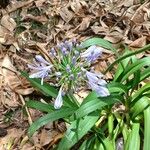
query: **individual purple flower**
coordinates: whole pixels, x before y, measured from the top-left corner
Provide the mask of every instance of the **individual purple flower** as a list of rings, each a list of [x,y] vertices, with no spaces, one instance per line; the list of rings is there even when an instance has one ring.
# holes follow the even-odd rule
[[[69,77],[70,80],[74,80],[74,75],[72,73]]]
[[[71,69],[69,64],[67,64],[66,66],[66,70],[69,74],[71,71]]]
[[[56,45],[58,46],[57,47],[60,49],[63,47],[64,47],[64,43],[60,43]]]
[[[86,76],[88,80],[88,83],[90,87],[92,90],[96,91],[96,92],[99,96],[104,97],[110,95],[110,94],[106,86],[107,82],[104,80],[100,78],[104,76],[103,75],[99,73],[94,73],[87,71],[86,72]]]
[[[77,59],[74,55],[72,58],[72,64],[75,65],[77,60]]]
[[[51,68],[54,66],[47,61],[40,55],[36,55],[35,57],[37,61],[36,63],[32,65],[28,64],[28,67],[34,71],[35,72],[28,77],[31,78],[41,78],[41,85],[43,85],[43,81],[45,77],[46,78],[51,70]]]
[[[62,87],[61,87],[58,93],[58,95],[56,99],[55,98],[54,107],[56,109],[62,108],[61,107],[63,103],[63,99],[62,96],[63,92],[62,91]]]
[[[106,85],[107,83],[105,80],[101,79],[103,76],[103,75],[99,73],[95,73],[87,71],[86,72],[86,76],[90,83],[91,82],[104,86],[102,85]]]
[[[68,53],[67,48],[63,47],[60,48],[62,49],[60,49],[63,54],[63,55],[67,55]]]
[[[109,91],[106,86],[102,86],[92,82],[88,82],[89,85],[91,89],[95,91],[99,96],[104,97],[109,96],[110,95]]]
[[[103,49],[100,47],[98,47],[94,45],[92,46],[90,46],[85,52],[81,53],[81,57],[86,59],[88,62],[92,62],[96,60],[100,55],[101,57],[102,51]]]
[[[71,51],[73,47],[73,43],[69,41],[65,41],[65,45],[68,50],[69,48],[69,51]]]
[[[50,55],[55,57],[56,56],[56,52],[54,48],[51,48],[50,53]]]

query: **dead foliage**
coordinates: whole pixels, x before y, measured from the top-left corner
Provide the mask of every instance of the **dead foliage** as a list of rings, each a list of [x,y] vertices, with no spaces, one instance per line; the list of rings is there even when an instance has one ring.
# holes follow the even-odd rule
[[[48,125],[34,135],[31,141],[26,135],[26,131],[29,124],[42,114],[35,110],[25,108],[27,115],[24,115],[22,108],[25,104],[26,99],[29,97],[34,90],[24,78],[20,76],[20,70],[24,70],[28,71],[27,64],[32,60],[35,55],[40,53],[46,57],[51,47],[61,40],[75,38],[79,41],[95,36],[106,39],[112,43],[117,47],[123,43],[128,45],[133,48],[137,48],[142,47],[150,42],[150,2],[148,1],[141,2],[140,0],[92,0],[88,1],[84,0],[26,0],[16,0],[6,1],[0,0],[0,47],[0,127],[0,131],[8,130],[6,135],[6,131],[4,137],[0,137],[0,149],[2,150],[9,146],[14,150],[18,148],[23,150],[26,149],[44,149],[45,147],[50,148],[62,137],[64,130],[60,131],[58,126],[54,127],[52,123]],[[104,53],[104,57],[96,65],[96,70],[104,71],[106,67],[114,61],[113,53],[106,50]],[[79,93],[78,98],[83,97],[88,94],[84,90]],[[111,79],[113,75],[110,73],[107,74],[107,79]],[[60,123],[56,123],[61,127]]]

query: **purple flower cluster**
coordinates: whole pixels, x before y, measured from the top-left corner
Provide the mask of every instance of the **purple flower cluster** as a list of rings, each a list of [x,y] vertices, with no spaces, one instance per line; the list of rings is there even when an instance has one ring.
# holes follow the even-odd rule
[[[60,86],[60,91],[59,89],[58,95],[54,103],[54,107],[55,109],[59,109],[62,105],[63,104],[63,100],[62,96],[64,91],[75,90],[80,84],[80,82],[85,83],[86,80],[88,84],[91,89],[95,91],[98,95],[99,96],[104,97],[110,95],[110,94],[106,86],[107,82],[103,79],[102,80],[103,75],[99,73],[96,73],[92,71],[88,71],[90,66],[88,65],[95,61],[102,55],[102,51],[103,49],[94,45],[94,46],[89,47],[86,51],[82,52],[81,52],[79,47],[76,41],[66,41],[64,42],[59,44],[54,48],[52,48],[50,52],[50,56],[53,60],[54,63],[52,64],[46,60],[40,55],[36,55],[35,60],[36,60],[34,64],[32,65],[28,65],[28,67],[34,71],[29,77],[32,78],[41,78],[41,84],[43,84],[43,82],[44,78],[49,77],[50,77],[56,81],[58,86]]]

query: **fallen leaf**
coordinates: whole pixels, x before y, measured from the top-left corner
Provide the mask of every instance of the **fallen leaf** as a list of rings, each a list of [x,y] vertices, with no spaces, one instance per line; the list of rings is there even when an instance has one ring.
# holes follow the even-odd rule
[[[130,47],[139,48],[144,47],[146,44],[146,37],[144,36],[140,38],[139,38],[134,41],[129,45]]]
[[[4,15],[1,19],[1,25],[7,29],[11,32],[13,32],[16,27],[16,23],[12,17],[11,19],[9,15]]]
[[[60,15],[64,21],[68,23],[73,17],[73,13],[69,10],[68,11],[68,7],[63,7],[62,9],[61,7],[60,14]]]
[[[79,30],[79,31],[83,31],[87,29],[89,27],[91,19],[91,16],[88,16],[84,18],[83,19],[80,25]]]

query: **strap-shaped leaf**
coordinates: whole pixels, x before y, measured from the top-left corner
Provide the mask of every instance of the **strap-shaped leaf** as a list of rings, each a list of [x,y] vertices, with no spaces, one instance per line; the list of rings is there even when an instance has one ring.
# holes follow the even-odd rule
[[[132,101],[133,101],[140,98],[142,94],[143,95],[145,93],[150,92],[150,83],[146,83],[145,85],[136,92],[135,93],[132,97]]]
[[[147,68],[142,72],[141,71],[140,81],[141,81],[149,77],[150,77],[150,66]]]
[[[113,62],[107,69],[104,73],[105,74],[112,69],[115,64],[117,64],[123,60],[131,56],[141,53],[150,49],[150,44],[149,44],[144,47],[137,50],[133,52],[131,52],[125,55],[120,57]]]
[[[41,92],[45,95],[48,96],[50,96],[56,98],[56,97],[58,93],[58,92],[55,87],[52,86],[47,83],[43,83],[43,85],[41,85],[41,81],[39,79],[33,78],[29,78],[29,75],[25,72],[21,71],[23,72],[21,72],[22,76],[26,77],[29,82]]]
[[[61,118],[63,118],[67,117],[72,114],[73,114],[75,110],[72,108],[65,108],[63,109],[57,110],[42,117],[38,119],[29,127],[28,132],[29,136],[32,136],[35,132],[37,130],[41,127],[45,125],[50,122],[52,122]]]
[[[126,80],[130,75],[135,73],[135,72],[139,70],[144,66],[150,65],[150,57],[146,57],[144,58],[139,60],[132,64],[126,68],[125,69],[121,76],[121,80],[122,82]]]
[[[140,78],[139,83],[149,77],[150,77],[150,67],[146,68],[145,70],[144,67],[140,74]],[[135,79],[134,78],[130,80],[126,85],[128,88],[129,89],[130,89],[135,81]]]
[[[49,112],[49,113],[54,111],[54,107],[50,104],[43,103],[38,101],[33,100],[29,100],[26,102],[26,106],[32,108],[45,112]]]
[[[89,116],[85,116],[84,118],[79,119],[72,122],[69,128],[68,128],[64,137],[61,141],[58,147],[58,150],[68,150],[83,137],[94,125],[98,119],[99,118],[99,114],[94,112],[95,113],[90,114]]]
[[[117,102],[119,102],[119,99],[116,97],[108,96],[110,97],[100,98],[94,99],[86,103],[80,107],[79,108],[71,118],[71,119],[75,120],[73,119],[78,119],[83,117],[89,114],[94,111],[99,110],[103,108],[105,106],[111,105]]]
[[[144,146],[143,150],[150,150],[150,107],[148,107],[148,108],[144,110]]]
[[[136,102],[131,109],[132,117],[133,119],[139,114],[145,110],[145,108],[147,108],[149,106],[150,102],[149,98],[144,96],[145,97],[143,97]]]
[[[123,93],[127,94],[128,90],[128,88],[124,85],[120,83],[116,82],[111,82],[113,83],[109,83],[108,86],[110,93]]]
[[[125,150],[139,150],[140,148],[140,139],[139,132],[140,124],[138,123],[133,123],[132,127],[132,131],[130,133],[128,137],[127,142],[125,145]]]
[[[100,38],[97,38],[96,37],[88,39],[81,43],[82,48],[86,48],[93,45],[97,45],[107,49],[110,50],[112,50],[114,53],[116,51],[114,47],[113,47],[111,43],[104,39]]]
[[[131,57],[127,57],[127,58],[121,61],[118,65],[117,70],[116,68],[116,73],[115,73],[113,81],[117,81],[115,82],[119,81],[117,80],[118,78],[124,70],[124,68],[126,68],[130,61]],[[124,52],[123,56],[128,54],[129,53],[131,52],[127,49],[125,53]]]

